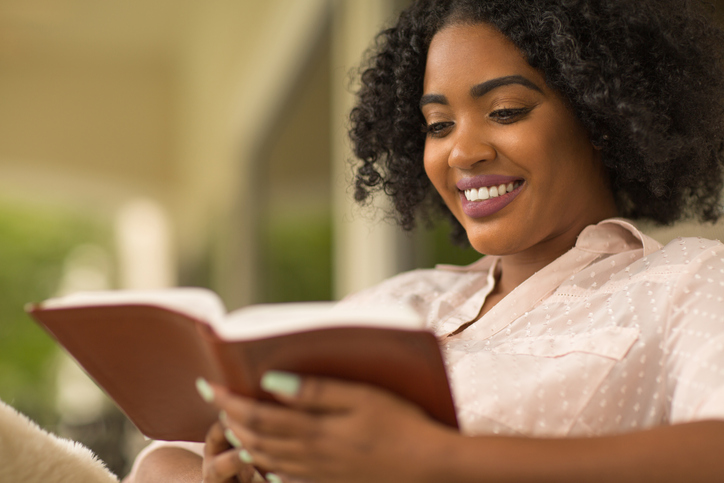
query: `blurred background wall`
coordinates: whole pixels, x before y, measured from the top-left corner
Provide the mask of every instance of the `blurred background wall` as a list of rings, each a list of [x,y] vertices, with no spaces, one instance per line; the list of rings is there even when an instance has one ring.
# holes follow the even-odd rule
[[[427,233],[404,234],[384,219],[384,202],[361,210],[352,205],[349,184],[351,173],[346,130],[354,83],[350,74],[377,33],[409,0],[0,0],[0,396],[50,429],[90,444],[121,476],[142,442],[120,415],[23,313],[23,304],[78,290],[113,288],[153,288],[180,285],[208,286],[220,293],[230,309],[251,303],[339,298],[403,270],[441,262],[468,263],[478,255],[448,247],[444,226]],[[723,228],[692,225],[654,232],[664,241],[686,232],[721,238]]]

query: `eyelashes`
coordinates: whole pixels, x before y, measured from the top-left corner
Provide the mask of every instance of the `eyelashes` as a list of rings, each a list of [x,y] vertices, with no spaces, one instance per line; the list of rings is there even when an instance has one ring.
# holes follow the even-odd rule
[[[425,125],[422,130],[427,136],[435,138],[444,136],[454,124],[453,122],[437,122]]]
[[[526,107],[527,108],[507,108],[496,110],[490,113],[489,116],[493,120],[502,124],[509,124],[517,121],[521,119],[531,111],[531,109]]]
[[[504,108],[492,111],[487,117],[494,122],[505,125],[512,124],[525,118],[531,112],[531,108],[526,107],[524,108]],[[441,122],[434,122],[423,126],[422,130],[428,137],[437,138],[444,137],[451,129],[455,123],[451,121],[445,121]]]

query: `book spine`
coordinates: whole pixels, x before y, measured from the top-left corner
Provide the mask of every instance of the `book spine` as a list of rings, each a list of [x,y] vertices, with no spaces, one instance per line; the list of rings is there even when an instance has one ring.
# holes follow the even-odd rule
[[[243,396],[257,398],[262,394],[259,385],[259,376],[253,371],[246,355],[246,346],[249,342],[239,341],[228,341],[221,338],[209,327],[201,324],[198,328],[203,331],[202,336],[206,339],[209,350],[218,366],[219,372],[223,379],[224,385],[234,392]]]

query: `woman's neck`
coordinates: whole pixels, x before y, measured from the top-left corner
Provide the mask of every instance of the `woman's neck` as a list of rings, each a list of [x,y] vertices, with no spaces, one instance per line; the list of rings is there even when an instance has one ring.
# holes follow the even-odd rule
[[[534,274],[553,262],[575,246],[578,236],[585,227],[611,217],[616,216],[616,212],[605,212],[594,218],[589,222],[583,222],[551,238],[540,243],[528,250],[514,254],[502,255],[497,265],[497,280],[495,292],[502,298]]]

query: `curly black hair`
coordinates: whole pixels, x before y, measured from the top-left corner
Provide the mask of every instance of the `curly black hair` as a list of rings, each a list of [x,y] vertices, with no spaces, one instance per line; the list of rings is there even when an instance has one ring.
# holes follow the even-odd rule
[[[375,191],[381,190],[392,199],[397,222],[405,229],[412,229],[418,216],[426,220],[438,209],[453,222],[452,240],[465,245],[466,234],[429,182],[423,167],[424,120],[419,108],[427,53],[432,37],[445,26],[456,23],[484,23],[494,26],[516,45],[532,66],[542,72],[549,86],[560,93],[568,102],[596,146],[600,146],[620,215],[667,224],[689,215],[704,221],[716,221],[721,213],[720,197],[723,183],[724,113],[724,38],[720,29],[707,19],[713,16],[713,7],[696,0],[418,0],[401,14],[396,25],[380,33],[363,72],[356,106],[350,114],[350,135],[356,156],[361,162],[356,166],[355,199],[363,203]]]

